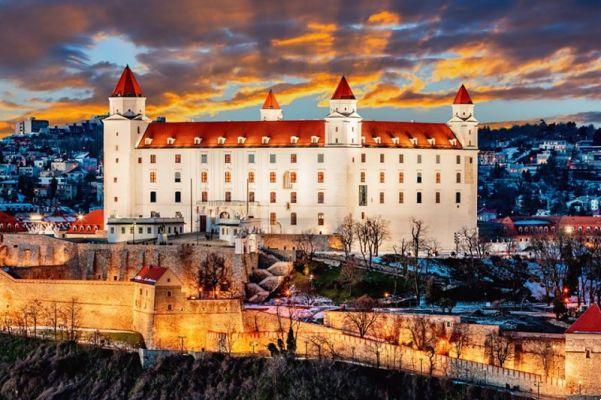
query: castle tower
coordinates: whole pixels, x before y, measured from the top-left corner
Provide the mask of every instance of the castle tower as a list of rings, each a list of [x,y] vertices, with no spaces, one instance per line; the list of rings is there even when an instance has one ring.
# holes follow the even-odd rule
[[[326,118],[326,145],[357,146],[361,146],[361,124],[362,118],[357,112],[357,101],[345,77],[343,75],[330,101],[330,111]]]
[[[146,99],[131,69],[127,65],[109,98],[109,116],[103,120],[104,128],[104,210],[105,226],[109,217],[134,217],[135,192],[136,184],[134,177],[135,169],[134,150],[150,121],[145,115],[145,105]]]
[[[463,148],[470,149],[476,149],[478,146],[478,122],[475,118],[474,113],[474,105],[464,85],[461,85],[452,105],[452,118],[446,123],[455,134],[459,140]]]
[[[270,89],[267,95],[264,103],[260,111],[260,117],[261,121],[278,121],[283,119],[283,113],[274,95],[272,90]]]

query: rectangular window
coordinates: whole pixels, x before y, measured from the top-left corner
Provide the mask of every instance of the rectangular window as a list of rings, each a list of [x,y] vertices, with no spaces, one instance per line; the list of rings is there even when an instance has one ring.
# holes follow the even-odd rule
[[[399,192],[399,204],[403,204],[404,202],[404,192]]]
[[[208,172],[204,171],[202,171],[201,174],[201,183],[207,183],[208,181]]]
[[[404,183],[404,172],[400,171],[402,172],[399,172],[399,183],[402,183],[400,184]]]
[[[318,204],[323,204],[324,202],[324,192],[318,192]]]
[[[120,163],[119,162],[119,158],[116,158],[115,161],[116,164]]]
[[[379,194],[379,198],[380,204],[384,204],[385,200],[385,194],[384,192],[380,192]]]
[[[322,171],[318,171],[317,176],[317,182],[320,183],[324,183],[324,172]]]
[[[208,200],[208,193],[207,191],[203,191],[201,194],[201,201],[203,202],[207,202]]]
[[[456,157],[456,164],[460,164],[461,162],[461,157],[462,156],[458,155]]]
[[[320,163],[324,163],[324,155],[323,153],[319,153],[318,155],[317,153],[317,162]]]
[[[319,213],[318,216],[318,224],[319,226],[323,226],[324,224],[324,215],[323,213]]]
[[[138,163],[141,164],[142,162],[142,157],[138,157]]]
[[[361,155],[361,162],[364,163],[366,162],[366,155],[367,154],[363,153]]]
[[[367,185],[359,185],[359,206],[367,206]]]
[[[175,173],[174,179],[175,183],[180,183],[181,181],[181,172],[177,171]]]
[[[117,177],[114,177],[113,180],[114,183],[117,183]]]
[[[204,164],[208,163],[208,155],[206,154],[201,154],[201,163]]]
[[[384,163],[385,161],[385,156],[384,154],[380,154],[380,163]]]
[[[297,193],[295,192],[291,192],[290,195],[290,203],[295,204],[297,201]]]
[[[271,171],[269,175],[270,184],[271,183],[276,183],[276,173],[273,171]]]
[[[272,163],[276,163],[276,154],[270,154],[269,159],[271,164]]]
[[[150,202],[152,203],[156,203],[156,191],[151,191],[150,194]]]
[[[231,202],[231,193],[230,191],[226,191],[225,194],[225,202]]]
[[[270,225],[274,225],[276,224],[277,218],[276,213],[272,212],[271,214],[270,212]]]
[[[254,164],[255,162],[255,154],[253,153],[249,153],[248,156],[248,163],[250,164]]]
[[[417,192],[416,195],[416,203],[421,204],[422,202],[422,194],[421,192]]]
[[[270,203],[276,203],[276,192],[270,192]]]
[[[180,191],[176,191],[175,194],[174,199],[175,203],[180,203],[181,201],[181,193]]]
[[[150,163],[155,164],[156,162],[156,156],[155,154],[151,154],[150,157]]]
[[[421,183],[422,183],[422,172],[417,172],[416,181],[418,184]]]
[[[224,155],[224,163],[229,164],[231,163],[231,153],[230,155],[229,153]]]
[[[403,154],[399,154],[399,163],[404,163],[404,156]]]
[[[456,174],[456,183],[461,183],[461,174],[462,173],[458,172]]]
[[[151,171],[150,174],[150,183],[156,183],[156,173],[155,171]]]
[[[360,173],[360,182],[363,183],[365,182],[365,173],[366,172],[362,171]]]
[[[435,201],[438,205],[440,202],[440,192],[436,192],[435,195]]]
[[[224,182],[227,183],[231,183],[231,172],[229,171],[225,171],[224,176]]]
[[[381,183],[385,183],[385,174],[384,172],[380,172],[379,177],[380,184]]]
[[[297,225],[297,214],[293,212],[293,213],[290,214],[290,224],[293,225]]]
[[[248,201],[251,202],[255,202],[255,193],[254,191],[250,191],[248,195]]]
[[[436,164],[440,164],[440,156],[438,153],[436,156]]]
[[[438,184],[442,183],[441,182],[441,174],[440,172],[436,172],[435,175],[435,182]]]
[[[179,163],[177,164],[181,163],[181,154],[175,154],[175,163]]]
[[[151,234],[152,233],[152,229],[153,228],[149,227],[147,229],[147,234]]]
[[[118,202],[118,197],[114,197],[114,202]]]
[[[423,155],[419,154],[417,156],[417,163],[420,164],[422,163],[422,156]]]
[[[297,154],[291,154],[290,157],[290,162],[293,163],[297,163]]]
[[[460,192],[456,192],[455,201],[457,204],[461,203],[461,194]]]

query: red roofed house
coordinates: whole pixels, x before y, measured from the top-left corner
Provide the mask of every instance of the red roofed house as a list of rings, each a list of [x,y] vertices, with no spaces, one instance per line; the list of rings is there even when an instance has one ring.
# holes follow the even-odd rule
[[[0,233],[20,233],[27,232],[27,230],[17,218],[9,214],[0,211]]]
[[[565,339],[565,367],[566,383],[573,393],[578,393],[588,395],[601,395],[601,309],[598,304],[593,304],[566,330]]]
[[[237,233],[251,228],[265,233],[296,234],[309,230],[319,234],[333,234],[345,216],[351,214],[356,221],[378,216],[389,221],[390,235],[382,247],[389,249],[409,233],[411,218],[422,219],[443,250],[453,250],[455,233],[464,228],[476,228],[478,122],[474,116],[474,105],[465,87],[461,87],[452,106],[451,119],[446,123],[397,122],[366,120],[359,114],[358,101],[346,77],[341,78],[329,102],[329,113],[321,120],[286,120],[273,91],[269,90],[256,121],[152,122],[145,114],[146,97],[132,72],[127,66],[109,100],[109,117],[104,120],[104,216],[110,241],[132,240],[130,232],[134,229],[136,238],[152,239],[162,233],[168,235],[190,232],[220,232],[238,226]]]
[[[65,237],[70,238],[81,238],[97,236],[102,236],[105,234],[104,227],[104,215],[103,210],[95,210],[79,217],[73,222],[65,233]]]

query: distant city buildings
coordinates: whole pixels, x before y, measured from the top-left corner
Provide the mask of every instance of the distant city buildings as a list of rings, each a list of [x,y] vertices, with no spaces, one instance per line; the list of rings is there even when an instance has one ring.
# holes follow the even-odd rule
[[[14,130],[15,135],[25,135],[33,133],[38,133],[47,129],[49,125],[49,121],[45,120],[38,120],[34,117],[29,118],[21,121],[18,121],[15,125],[15,132]]]

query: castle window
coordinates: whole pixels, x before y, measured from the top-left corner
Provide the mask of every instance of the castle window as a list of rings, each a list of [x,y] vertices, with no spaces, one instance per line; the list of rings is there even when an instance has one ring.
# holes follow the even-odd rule
[[[114,202],[118,202],[118,197],[114,197]]]
[[[435,183],[440,184],[441,182],[441,173],[437,171],[435,174]]]
[[[225,194],[225,202],[231,202],[231,193],[230,191],[226,191]]]
[[[422,183],[422,172],[417,172],[416,181],[418,184],[421,183]]]
[[[461,162],[461,157],[462,156],[458,155],[456,157],[456,164],[460,164]]]
[[[151,164],[155,164],[156,162],[156,156],[155,154],[151,154],[150,157],[150,162]]]
[[[251,202],[255,202],[255,192],[253,191],[249,191],[248,197],[248,201]]]
[[[324,154],[322,153],[318,153],[317,156],[317,162],[320,163],[324,163]]]
[[[318,171],[317,176],[317,183],[324,183],[324,172],[322,171]]]
[[[177,171],[176,171],[174,175],[174,179],[175,183],[180,183],[181,181],[181,172]]]
[[[294,212],[293,211],[290,215],[290,225],[297,225],[297,214]]]
[[[225,171],[224,175],[224,179],[225,183],[231,183],[231,172],[229,171]]]
[[[138,157],[138,164],[141,164],[142,162],[142,157]]]
[[[323,204],[324,202],[324,192],[318,192],[317,200],[318,204]]]
[[[399,183],[402,183],[400,184],[404,183],[404,172],[400,171],[402,172],[399,172]]]
[[[242,136],[238,136],[238,144],[244,144],[246,140],[246,137]]]
[[[385,183],[385,172],[380,172],[379,175],[379,179],[380,183]]]
[[[437,191],[435,194],[435,203],[439,204],[440,202],[440,192]]]
[[[324,214],[322,213],[318,213],[318,224],[319,226],[323,226],[324,224]]]
[[[458,172],[456,174],[456,183],[461,183],[461,174],[462,173]]]
[[[276,203],[276,192],[270,192],[270,203]]]
[[[276,163],[276,154],[270,154],[269,157],[270,163]]]
[[[421,204],[422,202],[422,194],[421,192],[417,192],[416,195],[416,202],[417,204]]]
[[[118,151],[119,150],[119,146],[117,145],[115,145],[115,151]]]
[[[152,138],[146,138],[145,140],[145,144],[147,145],[151,145],[153,140]]]
[[[177,203],[181,203],[181,191],[176,191],[174,197],[174,202]]]
[[[152,203],[156,203],[156,191],[151,191],[150,194],[150,202]]]
[[[116,162],[118,165],[119,161],[119,158],[116,158],[115,160],[115,164]]]
[[[440,164],[441,159],[439,154],[437,154],[436,157],[436,164]]]
[[[172,296],[172,292],[171,291],[167,291],[167,297],[171,297]]]
[[[399,163],[404,163],[404,156],[403,154],[399,154]]]
[[[269,173],[269,177],[270,183],[276,183],[276,172],[272,171]]]
[[[117,177],[114,177],[113,180],[114,183],[117,183]]]
[[[254,164],[255,162],[255,154],[253,153],[249,153],[248,156],[248,163],[250,164]]]
[[[451,145],[452,146],[456,146],[457,144],[457,140],[453,138],[454,139],[450,139],[449,142]]]
[[[392,137],[392,140],[393,144],[398,145],[399,143],[399,138],[395,136],[396,137]]]
[[[291,154],[290,157],[290,162],[293,163],[297,163],[297,154]]]
[[[404,202],[404,192],[399,192],[399,198],[398,196],[399,202],[399,204],[403,204]]]
[[[175,138],[170,137],[168,138],[167,139],[167,144],[169,145],[173,145],[175,142]]]
[[[380,192],[379,194],[379,198],[380,204],[384,204],[385,197],[385,193],[384,192]]]
[[[366,161],[366,155],[365,153],[361,153],[361,163],[365,163]]]
[[[297,176],[296,172],[292,171],[291,173],[290,171],[290,183],[296,183],[297,181]]]
[[[221,136],[217,138],[217,141],[218,145],[224,145],[226,141],[226,138],[223,136]]]
[[[168,312],[169,311],[172,311],[173,309],[173,307],[170,303],[167,307]]]
[[[457,204],[461,203],[461,194],[460,192],[456,192],[455,201]]]
[[[249,183],[254,183],[255,181],[255,175],[253,171],[249,171],[248,173],[248,177],[247,179]]]
[[[270,140],[270,137],[268,136],[263,136],[262,139],[262,144],[268,144]]]
[[[379,145],[380,143],[381,145],[381,138],[380,136],[377,136],[373,137],[374,142]]]
[[[411,138],[409,139],[410,143],[414,146],[417,146],[418,144],[417,138]]]
[[[380,163],[384,163],[385,161],[385,156],[384,154],[380,154]]]
[[[202,171],[201,174],[201,183],[207,183],[208,181],[208,172],[204,171]]]
[[[367,185],[359,185],[359,202],[358,200],[359,206],[367,206]]]
[[[435,146],[435,139],[431,138],[428,138],[427,140],[430,145],[431,146]]]
[[[365,173],[366,172],[362,171],[360,173],[360,181],[361,183],[365,183]]]
[[[207,164],[208,162],[208,156],[205,152],[204,154],[201,154],[201,163],[203,164]]]
[[[175,157],[175,163],[177,163],[177,164],[181,163],[181,154],[175,154],[174,159]]]
[[[224,163],[228,164],[231,163],[231,154],[228,153],[224,155]]]
[[[297,203],[297,193],[295,192],[291,192],[290,195],[290,203],[294,204]]]
[[[194,140],[194,144],[196,145],[200,145],[202,141],[202,138],[200,137],[195,137]]]
[[[319,140],[319,137],[317,136],[311,136],[311,143],[313,144],[317,144]]]
[[[292,144],[296,144],[298,143],[299,137],[297,136],[291,136],[290,139],[290,143]]]
[[[417,156],[417,163],[420,164],[422,163],[422,156],[423,155],[419,154]]]
[[[270,215],[270,219],[269,217],[270,223],[270,225],[275,225],[277,220],[277,217],[275,212],[271,212]]]
[[[208,193],[207,191],[203,191],[201,194],[201,201],[203,202],[207,202],[208,200]]]

